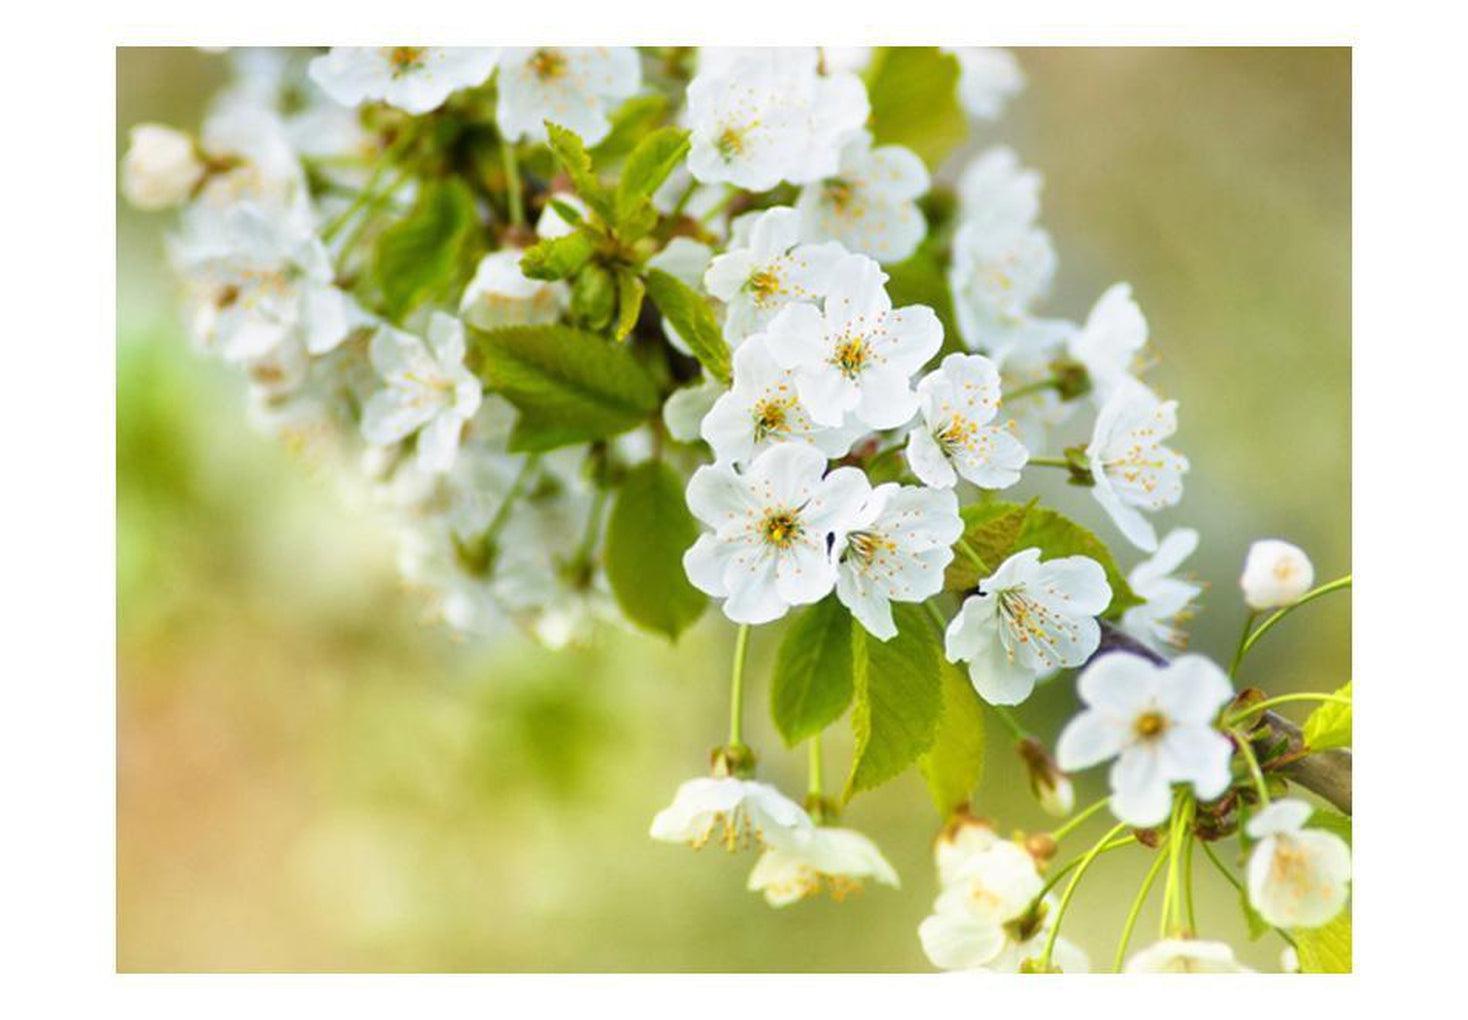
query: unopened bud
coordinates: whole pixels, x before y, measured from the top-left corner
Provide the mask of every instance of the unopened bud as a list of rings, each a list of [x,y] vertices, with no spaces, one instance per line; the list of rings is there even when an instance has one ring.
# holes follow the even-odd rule
[[[747,778],[753,775],[756,763],[756,756],[751,748],[741,743],[722,746],[714,749],[711,753],[711,763],[713,775],[718,778],[734,777]]]
[[[1051,371],[1055,384],[1054,388],[1063,400],[1068,401],[1078,399],[1091,391],[1092,384],[1088,371],[1081,362],[1067,358],[1060,358],[1051,363]]]
[[[1255,611],[1282,607],[1296,601],[1312,587],[1314,580],[1314,568],[1307,555],[1298,547],[1280,540],[1267,539],[1254,542],[1248,551],[1240,582],[1246,604]]]
[[[1025,849],[1038,864],[1044,864],[1053,858],[1057,850],[1057,844],[1054,838],[1048,833],[1033,833],[1027,837],[1024,843]]]
[[[122,166],[122,192],[129,202],[139,209],[152,211],[177,206],[187,201],[206,173],[205,165],[198,155],[193,141],[187,134],[163,125],[141,124],[131,128],[129,148]]]
[[[1062,772],[1043,744],[1033,738],[1026,738],[1019,743],[1018,752],[1026,767],[1031,790],[1043,810],[1054,817],[1067,817],[1074,809],[1074,790],[1069,778]]]

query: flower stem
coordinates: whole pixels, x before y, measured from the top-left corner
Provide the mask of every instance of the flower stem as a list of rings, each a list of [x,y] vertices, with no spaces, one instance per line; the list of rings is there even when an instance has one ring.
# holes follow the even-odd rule
[[[484,543],[494,543],[503,529],[515,505],[526,491],[530,479],[535,473],[541,459],[539,454],[532,454],[527,456],[504,499],[496,510],[481,539]]]
[[[743,675],[749,636],[751,628],[750,624],[744,624],[739,627],[736,639],[731,675],[729,744],[734,747],[743,746],[742,737],[742,713]]]
[[[822,758],[821,733],[815,732],[808,740],[808,792],[812,800],[819,802],[823,795]]]
[[[1060,380],[1052,377],[1022,386],[1002,396],[1003,401],[1012,401],[1051,389],[1057,388],[1060,384]]]
[[[1128,911],[1114,958],[1113,971],[1119,973],[1122,968],[1127,948],[1143,907],[1167,858],[1159,849],[1145,875],[1141,886]]]
[[[1242,641],[1239,651],[1235,658],[1235,670],[1244,657],[1265,633],[1292,611],[1318,598],[1335,591],[1352,587],[1352,574],[1347,574],[1306,593],[1292,603],[1278,610],[1267,618]]]
[[[506,179],[507,206],[511,224],[515,226],[523,226],[525,222],[525,215],[520,174],[514,144],[507,138],[502,137],[500,147],[502,162]]]
[[[1228,675],[1232,679],[1236,674],[1243,657],[1246,645],[1252,627],[1259,612],[1251,610],[1247,615],[1230,666]]]
[[[1053,467],[1065,469],[1070,469],[1071,465],[1069,461],[1063,457],[1030,457],[1026,462],[1026,466],[1038,466]]]
[[[1166,938],[1180,925],[1174,923],[1180,899],[1179,880],[1179,863],[1184,836],[1190,819],[1192,802],[1191,797],[1183,794],[1175,803],[1169,825],[1168,846],[1168,867],[1160,923],[1159,937]]]
[[[1050,832],[1051,838],[1058,842],[1107,805],[1110,799],[1109,795],[1100,799],[1073,816],[1058,828]]]
[[[726,195],[699,218],[698,222],[700,226],[706,226],[719,217],[739,195],[739,191],[731,185],[728,189]]]
[[[1183,890],[1186,909],[1187,931],[1191,934],[1195,934],[1197,930],[1195,907],[1193,879],[1193,863],[1195,843],[1197,842],[1195,834],[1191,830],[1186,833],[1186,844],[1183,851]]]
[[[1039,970],[1043,973],[1049,972],[1054,948],[1065,915],[1076,890],[1085,873],[1111,840],[1128,825],[1124,822],[1119,822],[1092,846],[1077,866],[1074,873],[1061,898],[1054,921],[1050,928],[1040,959]]]
[[[1077,866],[1082,861],[1082,856],[1077,856],[1053,871],[1035,897],[1033,902],[1039,902],[1049,893],[1058,882],[1062,878]],[[1136,844],[1138,840],[1133,834],[1111,841],[1102,848],[1103,853],[1125,846]]]
[[[1259,795],[1262,805],[1268,805],[1270,800],[1264,776],[1247,735],[1238,730],[1229,730],[1230,734],[1233,736],[1246,763],[1254,785]]]
[[[1337,695],[1315,692],[1299,692],[1267,698],[1267,700],[1250,705],[1236,715],[1225,720],[1225,726],[1231,726],[1253,714],[1281,704],[1296,702],[1327,702],[1348,705],[1352,704],[1352,699]]]
[[[1016,718],[1011,710],[1003,706],[989,704],[989,708],[1016,740],[1024,741],[1030,738],[1030,734]]]
[[[988,573],[989,568],[979,554],[973,548],[966,538],[960,537],[957,546],[962,553],[967,556],[977,569],[982,572]]]

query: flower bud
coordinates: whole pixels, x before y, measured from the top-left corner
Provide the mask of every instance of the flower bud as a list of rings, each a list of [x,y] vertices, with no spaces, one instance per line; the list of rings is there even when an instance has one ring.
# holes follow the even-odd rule
[[[205,175],[205,166],[197,154],[193,141],[188,135],[169,127],[156,124],[141,124],[131,128],[129,148],[122,166],[122,193],[131,204],[142,210],[159,210],[183,204]]]
[[[1248,552],[1240,582],[1246,604],[1253,610],[1264,610],[1282,607],[1294,602],[1312,587],[1314,580],[1314,569],[1304,551],[1289,543],[1271,538],[1253,542]]]
[[[1068,816],[1074,808],[1074,790],[1069,778],[1064,774],[1042,744],[1033,738],[1027,738],[1018,744],[1018,752],[1026,767],[1031,790],[1043,810],[1054,817]]]

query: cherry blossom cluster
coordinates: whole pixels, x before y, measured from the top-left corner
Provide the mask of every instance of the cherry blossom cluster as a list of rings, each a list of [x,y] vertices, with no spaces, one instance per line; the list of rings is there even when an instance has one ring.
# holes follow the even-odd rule
[[[963,804],[951,805],[935,848],[939,893],[918,937],[935,967],[978,971],[1089,970],[1090,960],[1060,932],[1075,886],[1103,853],[1142,845],[1157,855],[1138,904],[1165,867],[1162,939],[1126,957],[1135,912],[1125,924],[1116,963],[1129,971],[1241,969],[1230,946],[1198,939],[1191,894],[1193,850],[1237,835],[1246,868],[1242,888],[1251,920],[1291,941],[1340,919],[1349,896],[1350,848],[1308,801],[1286,795],[1288,767],[1349,721],[1349,692],[1324,695],[1302,741],[1280,743],[1266,712],[1291,698],[1235,688],[1251,645],[1292,609],[1350,581],[1316,587],[1307,555],[1282,540],[1256,542],[1242,572],[1245,631],[1230,667],[1182,650],[1202,584],[1181,572],[1201,537],[1186,526],[1159,535],[1154,516],[1180,504],[1189,460],[1171,446],[1179,407],[1147,383],[1149,327],[1128,283],[1111,284],[1078,322],[1044,309],[1059,260],[1040,218],[1041,177],[1006,146],[977,144],[940,161],[893,141],[874,104],[887,51],[829,48],[727,49],[338,47],[322,53],[244,50],[230,54],[234,75],[194,135],[150,123],[133,129],[122,189],[139,209],[182,209],[168,245],[196,345],[242,373],[252,421],[335,472],[350,495],[378,508],[398,536],[400,573],[455,630],[491,637],[517,625],[552,647],[591,638],[594,621],[647,626],[612,576],[607,502],[633,470],[673,470],[684,499],[630,529],[662,530],[681,513],[689,535],[662,576],[737,623],[730,738],[652,821],[654,840],[760,851],[747,885],[776,907],[899,878],[870,838],[833,824],[844,806],[822,789],[820,723],[806,729],[812,782],[803,806],[760,780],[742,729],[743,665],[750,628],[834,606],[836,632],[870,670],[881,648],[931,640],[973,713],[990,715],[1015,734],[1037,801],[1063,824],[1009,839]],[[925,57],[945,99],[980,137],[1024,83],[1013,54],[962,48]],[[1012,715],[1042,683],[1074,670],[1079,707],[1050,750]],[[1057,469],[1095,498],[1089,526],[998,495]],[[1103,809],[1116,823],[1088,852],[1058,866],[1057,843]],[[1107,796],[1077,813],[1071,773],[1109,762]],[[595,352],[634,376],[614,384],[578,362]],[[496,365],[485,347],[514,342],[514,363]]]

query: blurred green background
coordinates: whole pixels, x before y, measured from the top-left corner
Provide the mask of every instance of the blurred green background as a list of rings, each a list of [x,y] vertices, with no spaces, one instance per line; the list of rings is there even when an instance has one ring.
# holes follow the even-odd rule
[[[119,208],[118,234],[118,965],[121,970],[860,971],[929,970],[914,933],[936,890],[928,848],[938,822],[915,775],[855,800],[844,819],[877,839],[903,877],[904,887],[773,911],[742,886],[754,858],[651,843],[645,829],[680,781],[701,771],[724,726],[731,625],[712,611],[678,646],[608,631],[589,649],[552,655],[520,641],[484,648],[419,622],[421,606],[397,584],[386,529],[342,496],[328,475],[247,428],[242,389],[225,369],[191,353],[161,251],[166,219]],[[1192,647],[1226,660],[1243,617],[1235,582],[1250,539],[1278,535],[1305,547],[1322,581],[1350,569],[1350,53],[1344,50],[1020,50],[1031,84],[1000,125],[982,130],[978,142],[1007,141],[1046,176],[1043,217],[1062,255],[1058,286],[1046,312],[1081,317],[1104,285],[1129,279],[1151,323],[1157,389],[1182,401],[1178,446],[1193,459],[1185,502],[1167,521],[1198,526],[1204,543],[1190,566],[1208,585]],[[188,49],[118,51],[118,141],[140,119],[195,127],[204,102],[223,77],[223,59]],[[1333,688],[1349,677],[1349,599],[1333,598],[1263,641],[1242,679],[1274,691]],[[1107,966],[1121,917],[1148,860],[1133,851],[1108,856],[1080,892],[1065,932]],[[763,708],[775,629],[752,641],[752,741],[762,753],[762,775],[792,792],[803,789],[803,753],[783,751]],[[1004,736],[992,726],[991,764],[976,806],[1007,829],[1044,827]],[[1273,970],[1280,945],[1272,936],[1249,945],[1230,890],[1199,861],[1201,933],[1234,941],[1248,961]],[[1068,678],[1042,689],[1018,714],[1051,739],[1073,704]],[[1084,492],[1025,484],[1073,509],[1133,561]],[[850,749],[843,735],[827,741],[827,772],[840,776]],[[1104,769],[1078,782],[1080,804],[1100,793]]]

